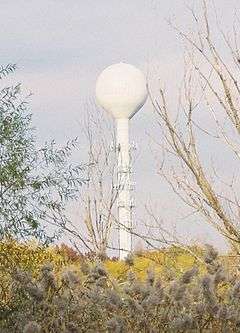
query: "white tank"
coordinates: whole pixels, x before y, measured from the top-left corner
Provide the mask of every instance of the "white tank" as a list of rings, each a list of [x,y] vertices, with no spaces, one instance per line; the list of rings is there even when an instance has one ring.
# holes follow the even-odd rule
[[[132,118],[135,113],[143,106],[147,98],[146,80],[145,77],[141,71],[132,65],[124,63],[119,63],[107,67],[98,77],[96,85],[96,97],[98,102],[104,109],[112,114],[114,118],[119,119],[123,118],[128,119]]]

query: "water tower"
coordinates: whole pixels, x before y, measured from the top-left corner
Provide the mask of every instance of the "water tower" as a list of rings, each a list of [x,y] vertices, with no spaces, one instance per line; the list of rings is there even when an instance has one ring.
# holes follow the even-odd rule
[[[96,85],[96,97],[99,104],[116,119],[116,137],[118,165],[117,174],[117,186],[118,196],[117,200],[119,229],[119,258],[123,260],[132,249],[132,200],[131,195],[132,185],[130,177],[131,173],[130,157],[129,148],[130,150],[129,139],[129,121],[141,108],[144,104],[147,98],[147,93],[146,80],[143,74],[140,70],[129,64],[123,63],[108,66],[98,77]]]

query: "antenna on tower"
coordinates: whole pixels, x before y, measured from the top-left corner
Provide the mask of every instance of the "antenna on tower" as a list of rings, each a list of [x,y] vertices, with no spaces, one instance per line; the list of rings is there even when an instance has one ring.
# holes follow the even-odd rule
[[[124,63],[118,63],[110,66],[103,70],[99,76],[96,83],[96,97],[99,104],[116,119],[116,134],[118,168],[117,175],[117,184],[118,196],[117,200],[118,210],[119,234],[119,255],[120,259],[124,259],[132,249],[132,201],[131,192],[132,190],[131,175],[129,135],[129,120],[139,111],[146,101],[147,97],[147,87],[145,77],[141,71],[134,66]]]

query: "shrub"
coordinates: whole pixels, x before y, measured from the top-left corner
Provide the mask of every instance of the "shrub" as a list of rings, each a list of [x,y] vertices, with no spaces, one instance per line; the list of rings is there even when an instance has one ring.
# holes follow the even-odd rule
[[[203,258],[204,262],[204,272],[193,266],[178,276],[177,274],[170,279],[162,279],[162,274],[157,273],[154,269],[148,268],[145,279],[139,279],[134,272],[134,263],[131,259],[126,263],[121,262],[121,269],[127,276],[126,281],[122,278],[120,283],[109,274],[102,262],[96,262],[80,271],[79,267],[65,269],[61,275],[55,273],[53,264],[46,264],[42,267],[38,277],[34,278],[29,273],[19,269],[11,274],[11,283],[9,290],[12,300],[11,307],[2,306],[0,323],[2,331],[7,333],[34,332],[46,333],[65,332],[151,332],[239,332],[240,326],[240,275],[231,275],[224,267],[217,253],[212,247],[208,247]]]

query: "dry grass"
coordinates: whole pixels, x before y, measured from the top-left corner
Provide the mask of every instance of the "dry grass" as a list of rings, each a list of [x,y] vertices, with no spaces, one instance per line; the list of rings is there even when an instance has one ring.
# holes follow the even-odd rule
[[[1,317],[0,322],[1,332],[9,333],[16,332],[35,333],[72,332],[199,332],[240,332],[240,278],[237,270],[231,273],[227,271],[217,253],[212,247],[208,247],[203,254],[204,263],[198,267],[197,262],[192,262],[191,267],[182,273],[175,269],[165,267],[164,271],[156,270],[153,265],[148,267],[146,276],[137,277],[135,262],[140,261],[139,257],[128,258],[127,263],[111,262],[115,265],[122,265],[125,273],[115,277],[104,267],[110,264],[108,260],[104,263],[98,262],[82,261],[82,265],[74,265],[63,267],[60,275],[58,266],[49,263],[44,264],[35,278],[27,271],[17,268],[8,271],[9,282],[5,291],[1,290],[4,301],[1,306]],[[156,253],[151,253],[152,257],[156,257]]]

